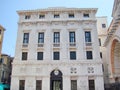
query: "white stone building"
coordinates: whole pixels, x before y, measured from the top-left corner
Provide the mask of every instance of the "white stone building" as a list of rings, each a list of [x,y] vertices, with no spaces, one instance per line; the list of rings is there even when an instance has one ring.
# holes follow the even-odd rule
[[[100,53],[99,46],[96,21],[97,21],[96,16],[95,17],[97,10],[96,8],[59,8],[55,7],[57,8],[51,8],[36,10],[32,10],[18,11],[19,18],[18,27],[18,33],[16,45],[15,60],[14,58],[13,65],[11,85],[11,90],[104,90],[104,84],[102,66],[102,61],[100,57]]]
[[[109,75],[108,73],[109,78],[109,82],[112,83],[116,82],[114,81],[119,81],[120,83],[120,0],[114,0],[114,2],[112,14],[113,19],[111,23],[107,32],[107,38],[104,45],[105,45],[107,53],[106,53],[108,57],[107,56],[108,63]]]
[[[108,58],[107,60],[108,57],[106,53],[107,51],[106,50],[106,46],[105,48],[104,43],[107,37],[108,28],[107,17],[105,16],[101,16],[103,17],[97,17],[97,25],[98,37],[100,49],[100,56],[103,62],[103,67],[101,68],[103,68],[104,82],[106,84],[110,83],[109,82],[108,73],[109,75],[108,68]]]

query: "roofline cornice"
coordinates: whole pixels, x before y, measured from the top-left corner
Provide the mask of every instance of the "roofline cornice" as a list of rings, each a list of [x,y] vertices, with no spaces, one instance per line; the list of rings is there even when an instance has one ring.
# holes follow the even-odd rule
[[[95,14],[97,12],[98,8],[65,8],[53,7],[55,8],[50,8],[42,9],[28,10],[21,10],[17,11],[18,14],[25,13],[29,13],[42,12],[52,12],[59,11],[57,12],[62,11],[95,11]]]

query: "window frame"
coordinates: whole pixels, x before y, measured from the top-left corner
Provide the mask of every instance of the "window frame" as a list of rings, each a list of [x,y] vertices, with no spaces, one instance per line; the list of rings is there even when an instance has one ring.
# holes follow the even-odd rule
[[[54,18],[60,18],[60,15],[58,14],[54,14]]]
[[[19,90],[25,90],[25,80],[19,80]],[[22,85],[21,86],[21,84],[22,84]]]
[[[36,90],[42,90],[42,80],[36,80]]]
[[[83,16],[85,18],[89,18],[90,17],[89,13],[84,13]]]
[[[77,57],[76,52],[76,51],[70,51],[70,60],[76,60],[76,55]]]
[[[56,43],[60,43],[60,32],[54,32],[53,42]]]
[[[23,44],[28,44],[29,42],[29,33],[24,33],[23,36]]]
[[[39,19],[44,19],[45,18],[45,14],[39,14]]]
[[[44,53],[42,52],[37,52],[37,60],[43,60],[44,56]]]
[[[69,31],[69,42],[71,43],[75,43],[76,41],[75,31],[71,31],[70,33]]]
[[[60,60],[60,52],[58,51],[54,51],[53,54],[53,60]]]
[[[95,90],[95,80],[93,79],[89,79],[88,82],[89,86],[89,90]]]
[[[24,61],[28,59],[28,52],[22,52],[22,61]]]
[[[31,15],[25,15],[25,18],[26,20],[31,18]]]
[[[44,32],[39,32],[38,35],[38,43],[44,43]]]
[[[77,90],[77,80],[71,80],[71,90]]]
[[[75,17],[74,13],[69,13],[68,16],[70,18],[74,18]]]
[[[97,39],[99,40],[99,46],[101,46],[101,38]]]
[[[85,31],[85,42],[92,42],[91,33],[91,31]]]
[[[103,57],[102,52],[100,52],[100,57],[102,60]]]
[[[86,51],[86,56],[87,60],[89,60],[93,59],[93,52],[91,51]]]
[[[2,30],[0,28],[0,36],[2,34]]]
[[[104,22],[102,25],[102,28],[106,28],[106,24]]]

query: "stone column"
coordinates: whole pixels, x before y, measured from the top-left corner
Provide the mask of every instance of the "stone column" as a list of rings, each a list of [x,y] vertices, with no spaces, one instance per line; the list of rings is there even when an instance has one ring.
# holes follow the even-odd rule
[[[63,90],[71,90],[71,82],[70,84],[71,81],[69,76],[63,76]]]
[[[26,77],[25,86],[25,90],[35,90],[36,86],[36,85],[35,81],[36,83],[35,77]]]
[[[12,80],[11,85],[11,89],[9,90],[19,90],[19,82],[18,77],[12,77],[11,82]]]
[[[43,77],[42,82],[42,90],[50,90],[50,77]]]
[[[104,90],[104,83],[102,75],[101,77],[96,77],[95,82],[95,90]]]
[[[81,90],[89,90],[88,87],[88,77],[84,76],[85,77],[81,76],[83,77],[79,77],[77,81],[77,84],[78,88],[76,89]]]

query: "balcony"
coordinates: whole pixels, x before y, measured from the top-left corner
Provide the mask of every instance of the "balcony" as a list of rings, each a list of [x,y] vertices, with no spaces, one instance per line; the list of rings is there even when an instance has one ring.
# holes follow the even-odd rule
[[[25,48],[29,47],[28,46],[28,43],[23,43],[22,47]]]
[[[38,47],[44,47],[44,43],[38,43]]]
[[[53,47],[56,48],[60,47],[60,43],[53,43]]]
[[[86,46],[92,46],[92,42],[86,42]]]
[[[22,46],[22,50],[28,50],[28,43],[23,43]]]
[[[76,42],[70,42],[69,44],[69,48],[76,48]]]
[[[85,45],[86,49],[92,49],[92,42],[85,42]]]
[[[44,50],[44,43],[38,43],[37,46],[37,50]]]

